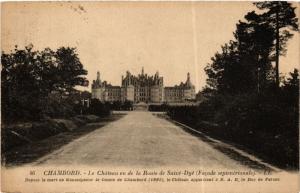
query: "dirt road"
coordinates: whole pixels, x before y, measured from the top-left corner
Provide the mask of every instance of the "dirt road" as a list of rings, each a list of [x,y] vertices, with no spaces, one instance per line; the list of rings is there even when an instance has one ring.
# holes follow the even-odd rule
[[[122,118],[90,133],[62,147],[58,150],[38,160],[36,163],[44,165],[55,164],[86,164],[92,166],[139,166],[143,167],[180,166],[195,166],[234,169],[245,169],[249,167],[240,161],[233,160],[227,155],[218,150],[209,144],[183,130],[182,128],[166,120],[153,115],[149,112],[133,111]]]

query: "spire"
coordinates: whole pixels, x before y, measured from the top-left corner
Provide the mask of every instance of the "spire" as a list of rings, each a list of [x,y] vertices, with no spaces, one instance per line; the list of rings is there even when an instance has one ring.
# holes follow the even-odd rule
[[[130,75],[130,73],[127,69],[126,74],[126,76],[129,77]]]
[[[142,75],[144,75],[144,67],[142,67]]]
[[[100,81],[100,73],[101,72],[97,71],[97,80]]]
[[[188,88],[193,86],[192,85],[192,84],[190,80],[190,74],[188,71],[187,75],[187,79],[185,84]]]

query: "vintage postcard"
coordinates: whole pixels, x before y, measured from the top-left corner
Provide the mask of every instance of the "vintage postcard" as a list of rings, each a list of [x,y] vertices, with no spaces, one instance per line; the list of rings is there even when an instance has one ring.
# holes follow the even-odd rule
[[[1,192],[36,193],[294,193],[299,192],[299,64],[300,60],[299,27],[300,6],[298,2],[274,1],[239,2],[209,1],[117,1],[40,1],[1,2]]]

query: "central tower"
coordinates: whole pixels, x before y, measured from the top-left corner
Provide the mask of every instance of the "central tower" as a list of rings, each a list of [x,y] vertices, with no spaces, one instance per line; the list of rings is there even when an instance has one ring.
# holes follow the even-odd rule
[[[135,103],[143,102],[148,103],[161,103],[163,100],[163,78],[159,76],[158,72],[153,76],[149,76],[148,74],[144,72],[144,67],[142,67],[141,74],[136,75],[138,76],[132,75],[128,70],[126,73],[126,77],[122,76],[122,91],[123,95],[122,100],[129,100],[134,102]]]

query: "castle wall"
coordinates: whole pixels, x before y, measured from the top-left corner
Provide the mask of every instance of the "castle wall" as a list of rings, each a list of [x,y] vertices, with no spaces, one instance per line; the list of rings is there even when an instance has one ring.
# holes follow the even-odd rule
[[[190,89],[185,89],[184,92],[184,99],[187,100],[191,100],[195,99],[195,89],[193,88],[188,88]]]
[[[103,97],[104,89],[102,88],[94,88],[96,89],[92,89],[92,99],[95,98],[93,99],[97,99],[101,101],[104,101],[104,95]]]
[[[125,88],[126,98],[125,96],[126,100],[133,101],[134,101],[134,90],[135,90],[134,86],[130,85]]]
[[[113,102],[114,101],[121,101],[121,88],[119,87],[107,87],[105,90],[105,101]]]
[[[150,93],[151,102],[156,102],[154,103],[160,102],[160,98],[159,87],[157,86],[153,86],[152,88],[151,86]]]
[[[164,90],[164,101],[167,102],[183,102],[184,100],[184,89],[171,87],[166,87]]]

